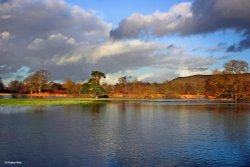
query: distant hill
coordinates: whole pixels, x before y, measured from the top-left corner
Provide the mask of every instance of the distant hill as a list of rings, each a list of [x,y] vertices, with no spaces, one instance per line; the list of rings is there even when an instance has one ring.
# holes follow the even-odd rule
[[[206,80],[210,78],[212,76],[210,75],[195,75],[191,76],[183,77],[178,77],[170,81],[169,80],[169,84],[174,84],[172,85],[177,84],[177,85],[180,84],[204,84]]]
[[[241,81],[239,80],[244,80],[244,84],[246,88],[246,93],[249,98],[250,96],[250,73],[246,73],[244,74],[240,74],[236,75],[232,74],[228,74],[208,75],[197,75],[185,77],[179,77],[172,80],[167,83],[169,87],[170,90],[173,90],[180,94],[191,94],[204,95],[210,91],[211,88],[211,92],[212,90],[212,86],[210,89],[211,82],[209,86],[208,82],[215,79],[216,76],[217,80],[219,79],[224,80],[224,84],[229,84],[227,83],[232,82],[231,85],[236,84]],[[221,86],[223,87],[224,85],[222,84]],[[234,78],[237,76],[237,79]],[[234,80],[234,83],[231,81]]]
[[[183,94],[203,94],[205,93],[205,89],[206,81],[212,76],[210,75],[195,75],[193,76],[183,77],[179,77],[172,80],[168,82],[168,84],[170,88],[178,93]]]
[[[192,76],[182,77],[178,77],[168,82],[172,84],[173,84],[181,82],[184,83],[190,83],[199,82],[203,82],[210,78],[212,78],[210,77],[214,75],[194,75]],[[238,74],[242,76],[244,76],[249,82],[250,80],[250,73],[246,73],[244,74]],[[224,74],[222,75],[234,76],[234,74]],[[220,74],[219,74],[219,75],[223,76]]]

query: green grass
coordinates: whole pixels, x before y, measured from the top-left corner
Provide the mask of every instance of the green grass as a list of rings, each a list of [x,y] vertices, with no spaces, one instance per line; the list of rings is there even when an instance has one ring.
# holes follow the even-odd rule
[[[95,103],[104,102],[104,99],[86,98],[58,98],[54,99],[0,99],[0,106],[38,106],[42,105],[46,106],[51,105],[65,105],[82,104],[86,104]],[[105,100],[107,100],[106,98]]]
[[[116,102],[123,101],[153,101],[153,99],[145,99],[127,98],[56,98],[46,99],[28,98],[20,99],[22,98],[6,99],[1,99],[0,97],[0,106],[41,106],[60,105],[65,105],[84,104],[103,103],[109,102],[111,101],[113,102],[118,101]]]

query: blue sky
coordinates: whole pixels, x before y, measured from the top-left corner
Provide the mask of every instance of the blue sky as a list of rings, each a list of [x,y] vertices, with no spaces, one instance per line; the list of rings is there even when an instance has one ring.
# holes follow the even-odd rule
[[[166,1],[162,0],[147,1],[139,0],[114,1],[108,0],[52,0],[26,0],[22,1],[14,0],[0,1],[0,76],[6,84],[10,81],[15,79],[22,80],[36,70],[45,69],[51,73],[51,80],[62,81],[69,78],[75,81],[86,80],[92,70],[99,70],[107,73],[107,78],[104,82],[114,84],[118,78],[127,75],[142,81],[161,82],[181,76],[186,76],[198,74],[211,74],[212,70],[223,68],[223,64],[232,59],[244,60],[250,63],[250,10],[250,3],[246,0],[212,0],[208,1],[198,0],[189,1],[175,0]]]
[[[67,2],[74,5],[78,5],[87,10],[92,10],[98,12],[106,21],[110,22],[114,25],[117,25],[120,21],[121,19],[125,18],[133,13],[137,13],[136,12],[144,14],[150,14],[156,11],[167,11],[172,5],[183,1],[179,0],[170,0],[166,1],[162,0],[147,1],[139,0],[126,0],[122,1],[106,0],[67,0]]]
[[[139,0],[132,0],[120,1],[104,0],[100,1],[96,0],[81,0],[83,1],[75,0],[68,0],[66,1],[72,4],[76,4],[82,7],[87,10],[91,10],[95,11],[100,15],[108,22],[112,24],[113,27],[118,26],[119,22],[133,13],[140,13],[144,15],[149,15],[157,11],[163,12],[167,11],[174,5],[183,2],[191,2],[193,1],[173,0],[166,1],[162,0],[149,1]],[[152,40],[164,43],[172,43],[179,46],[184,47],[189,49],[191,53],[195,53],[203,56],[221,57],[228,57],[226,60],[234,59],[241,59],[249,62],[249,51],[240,54],[219,52],[211,51],[205,51],[201,49],[194,49],[197,47],[202,47],[212,48],[217,46],[215,45],[226,44],[232,44],[236,43],[242,39],[241,35],[231,30],[222,30],[207,34],[187,36],[188,37],[180,37],[176,35],[172,35],[161,38],[150,39]],[[219,61],[214,65],[209,68],[213,69],[220,69],[223,65],[225,61]]]

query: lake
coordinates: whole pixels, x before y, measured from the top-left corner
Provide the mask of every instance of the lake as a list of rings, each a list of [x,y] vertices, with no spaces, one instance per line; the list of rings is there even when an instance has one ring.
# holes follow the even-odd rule
[[[94,104],[55,106],[25,107],[0,107],[0,166],[14,166],[9,163],[20,163],[15,166],[36,167],[74,167],[78,166],[123,167],[133,166],[144,167],[166,167],[184,167],[229,166],[236,167],[250,166],[250,104],[229,104],[205,102],[161,101],[114,101],[104,103]]]

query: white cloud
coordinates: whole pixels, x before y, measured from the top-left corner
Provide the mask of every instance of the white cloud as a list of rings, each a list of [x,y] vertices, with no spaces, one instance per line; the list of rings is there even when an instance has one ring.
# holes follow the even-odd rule
[[[203,34],[219,30],[232,29],[239,33],[245,32],[247,33],[243,34],[248,36],[249,32],[250,24],[250,5],[249,0],[211,0],[207,1],[201,0],[195,0],[192,2],[185,2],[179,3],[172,7],[169,11],[163,12],[156,12],[149,15],[143,15],[139,13],[135,13],[122,20],[117,28],[112,30],[110,33],[113,38],[135,38],[142,37],[150,35],[151,36],[158,37],[165,36],[171,34],[189,35],[196,34]]]
[[[114,85],[118,83],[119,78],[126,76],[127,77],[127,81],[130,82],[135,80],[135,78],[136,80],[138,75],[139,77],[139,74],[137,70],[131,70],[127,69],[129,70],[120,71],[112,73],[110,73],[106,74],[106,78],[103,78],[101,81],[101,83],[105,83],[109,84]]]
[[[82,55],[66,55],[68,56],[63,56],[55,57],[50,61],[54,63],[55,63],[55,64],[60,66],[68,64],[73,64],[77,63],[83,58]]]
[[[187,54],[185,50],[181,48],[177,52],[178,48],[174,48],[172,53],[168,48],[168,51],[162,53],[164,54],[159,57],[155,57],[155,59],[147,59],[150,55],[145,56],[143,59],[147,60],[142,66],[138,65],[130,67],[131,64],[127,65],[127,67],[122,70],[118,72],[114,71],[115,72],[108,73],[106,79],[103,80],[104,83],[115,84],[118,82],[118,78],[125,76],[129,76],[131,78],[137,79],[138,81],[149,82],[162,82],[173,79],[179,76],[189,76],[199,74],[211,74],[211,70],[208,68],[215,63],[215,59],[211,58],[192,55]],[[121,64],[117,64],[112,67],[115,68]],[[135,60],[141,60],[137,58],[139,57],[135,57]]]
[[[38,50],[38,49],[43,47],[45,45],[45,41],[44,40],[40,38],[37,38],[33,40],[27,47],[28,49],[33,50]]]
[[[7,31],[3,31],[5,32],[0,33],[0,40],[7,41],[13,38],[14,38],[14,34],[13,36],[10,32]]]
[[[202,74],[203,75],[207,75],[211,74],[211,70],[200,71],[196,70],[183,69],[179,69],[176,73],[177,75],[183,77],[195,75]]]
[[[42,0],[38,1],[28,0],[21,1],[17,0],[6,1],[0,4],[0,16],[12,16],[7,18],[0,17],[1,24],[0,29],[1,34],[0,39],[9,39],[0,49],[1,61],[1,65],[6,65],[6,67],[0,69],[0,74],[6,78],[8,75],[15,79],[14,73],[18,72],[23,73],[18,70],[25,66],[31,71],[42,69],[48,70],[51,74],[51,79],[56,80],[63,80],[69,77],[74,80],[86,80],[89,76],[91,70],[100,70],[107,74],[106,82],[115,83],[119,77],[126,75],[144,81],[160,81],[172,78],[178,75],[175,71],[184,69],[193,70],[198,67],[208,67],[214,62],[209,58],[198,56],[190,55],[187,50],[173,45],[163,44],[159,42],[153,42],[137,40],[113,40],[109,39],[110,24],[106,23],[103,19],[92,12],[83,9],[77,6],[68,5],[64,0]],[[190,3],[182,3],[172,8],[169,13],[163,13],[157,12],[152,16],[134,15],[131,19],[137,23],[130,26],[136,26],[136,24],[146,25],[153,23],[153,27],[160,30],[157,34],[159,35],[165,31],[171,31],[176,22],[182,22],[182,18],[187,17],[191,17],[189,11]],[[154,71],[143,71],[142,68],[150,68]],[[164,28],[165,24],[170,25]]]
[[[84,68],[91,69],[84,59],[89,54],[85,52],[92,46],[101,41],[106,40],[109,36],[109,32],[111,28],[110,24],[106,23],[102,18],[91,11],[87,11],[77,6],[71,5],[62,0],[39,0],[41,1],[25,0],[20,1],[18,0],[0,2],[0,20],[1,24],[0,29],[0,45],[1,65],[4,64],[11,67],[11,69],[0,69],[0,75],[3,76],[15,72],[22,67],[25,66],[29,67],[31,71],[42,69],[48,69],[52,74],[52,79],[64,79],[69,76],[76,80],[81,75],[85,75],[90,71],[82,72]]]
[[[184,25],[186,20],[192,17],[192,14],[190,10],[192,3],[188,2],[184,2],[178,4],[174,6],[167,12],[161,13],[163,12],[156,12],[151,15],[143,15],[139,13],[135,13],[120,22],[119,27],[116,29],[111,31],[111,36],[115,38],[121,38],[126,37],[133,38],[147,35],[160,36],[171,33],[176,32],[176,30],[183,28]]]
[[[128,41],[108,41],[103,43],[96,47],[90,55],[89,58],[91,62],[95,62],[100,59],[106,57],[116,56],[119,55],[134,54],[142,52],[154,52],[154,51],[163,49],[165,46],[158,43],[149,42],[145,42],[137,40],[132,40]]]
[[[60,33],[56,34],[53,34],[48,36],[47,39],[37,38],[33,40],[30,44],[28,44],[27,48],[31,50],[35,50],[48,49],[52,47],[63,47],[65,45],[72,45],[72,46],[76,44],[76,42],[74,38],[65,36]]]

